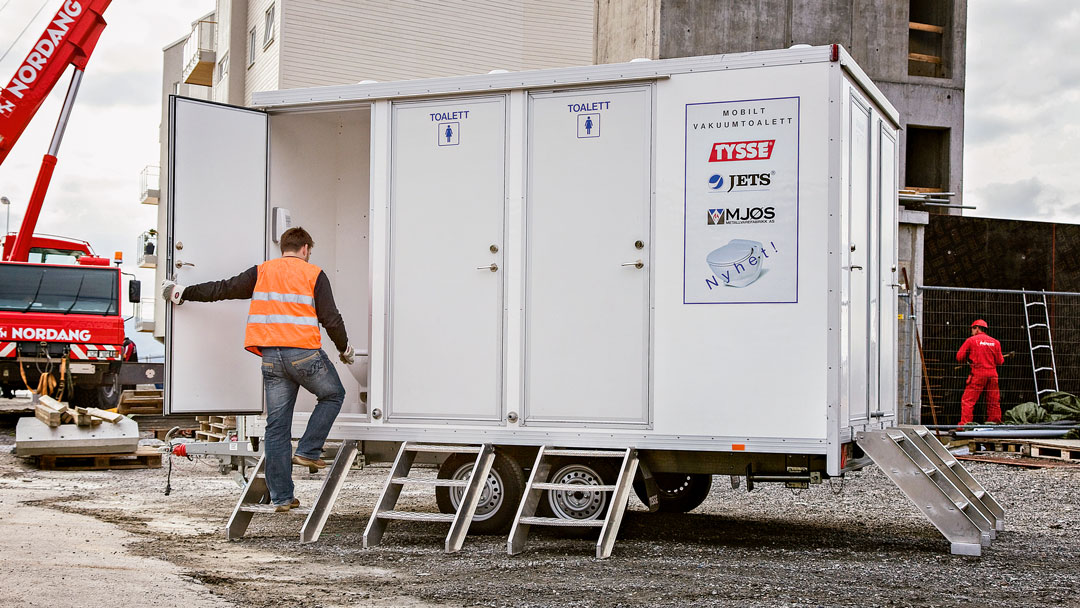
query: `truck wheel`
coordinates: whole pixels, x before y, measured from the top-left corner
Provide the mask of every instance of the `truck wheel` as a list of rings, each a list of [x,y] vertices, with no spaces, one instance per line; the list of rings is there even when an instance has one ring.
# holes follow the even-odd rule
[[[687,513],[703,503],[709,494],[712,483],[712,476],[708,474],[657,473],[653,475],[658,487],[659,511],[670,513]],[[635,492],[642,502],[647,504],[648,499],[643,482],[635,480],[634,487]]]
[[[617,475],[613,469],[602,462],[557,461],[552,466],[553,472],[548,479],[549,483],[581,485],[582,490],[551,490],[545,491],[540,503],[539,515],[576,520],[596,520],[605,518],[610,502],[610,492],[588,490],[588,486],[607,485],[614,485]],[[596,531],[589,528],[566,528],[565,534],[586,536]]]
[[[72,400],[78,407],[92,407],[102,409],[109,409],[117,407],[121,392],[118,382],[118,377],[114,376],[112,384],[107,385],[83,387],[77,386],[74,389]]]
[[[523,470],[514,459],[496,450],[494,461],[469,529],[470,533],[487,534],[504,534],[508,532],[523,494],[525,483]],[[475,455],[467,454],[454,454],[443,463],[438,473],[440,479],[464,480],[468,478],[475,464]],[[438,506],[442,513],[456,513],[464,492],[463,487],[437,487],[435,493]]]
[[[117,407],[121,393],[121,389],[118,376],[113,376],[113,380],[111,384],[100,386],[96,388],[98,404],[100,409],[109,409]]]

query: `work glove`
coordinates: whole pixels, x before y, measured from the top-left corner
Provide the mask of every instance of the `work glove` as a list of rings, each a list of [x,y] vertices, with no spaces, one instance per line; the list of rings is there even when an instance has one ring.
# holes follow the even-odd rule
[[[161,284],[161,295],[164,300],[169,300],[178,305],[183,303],[182,295],[186,287],[170,280],[163,280]]]
[[[355,353],[353,347],[349,344],[346,349],[339,353],[339,359],[347,365],[352,365],[355,361]]]

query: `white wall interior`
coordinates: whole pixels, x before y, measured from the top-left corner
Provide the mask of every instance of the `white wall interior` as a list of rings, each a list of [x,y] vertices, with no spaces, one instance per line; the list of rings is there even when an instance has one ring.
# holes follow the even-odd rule
[[[279,114],[271,117],[270,140],[270,181],[269,212],[276,206],[290,210],[293,226],[301,226],[311,234],[315,244],[310,262],[323,268],[331,282],[336,303],[345,322],[350,343],[357,350],[367,350],[369,322],[369,151],[370,110],[363,109],[335,112]],[[322,344],[335,365],[347,393],[342,413],[365,414],[360,399],[360,384],[347,367],[338,361],[336,348],[323,331]],[[297,399],[297,412],[311,412],[316,399],[304,390]],[[280,255],[270,233],[267,233],[268,257]]]

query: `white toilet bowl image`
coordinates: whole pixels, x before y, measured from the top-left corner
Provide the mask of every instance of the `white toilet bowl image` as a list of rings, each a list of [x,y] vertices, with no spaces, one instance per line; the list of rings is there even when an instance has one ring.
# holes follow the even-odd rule
[[[762,254],[762,243],[755,241],[740,239],[734,239],[723,246],[714,250],[707,255],[706,262],[716,277],[725,285],[731,287],[744,287],[753,283],[760,277],[765,259]]]

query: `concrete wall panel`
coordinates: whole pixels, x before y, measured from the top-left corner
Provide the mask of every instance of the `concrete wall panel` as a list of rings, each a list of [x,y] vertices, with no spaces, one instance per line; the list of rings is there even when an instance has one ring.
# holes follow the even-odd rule
[[[800,44],[821,45],[838,43],[851,50],[853,5],[853,0],[791,0],[790,44]]]
[[[736,2],[717,2],[713,0],[662,0],[660,12],[660,58],[667,58],[786,48],[791,37],[790,26],[790,0],[752,0]]]
[[[661,4],[660,0],[597,0],[596,17],[597,22],[595,63],[599,64],[623,62],[636,58],[643,57],[658,59],[659,55],[657,24]]]
[[[851,53],[872,79],[896,82],[906,81],[908,77],[908,2],[894,0],[862,0],[853,2],[851,31],[852,35]]]

